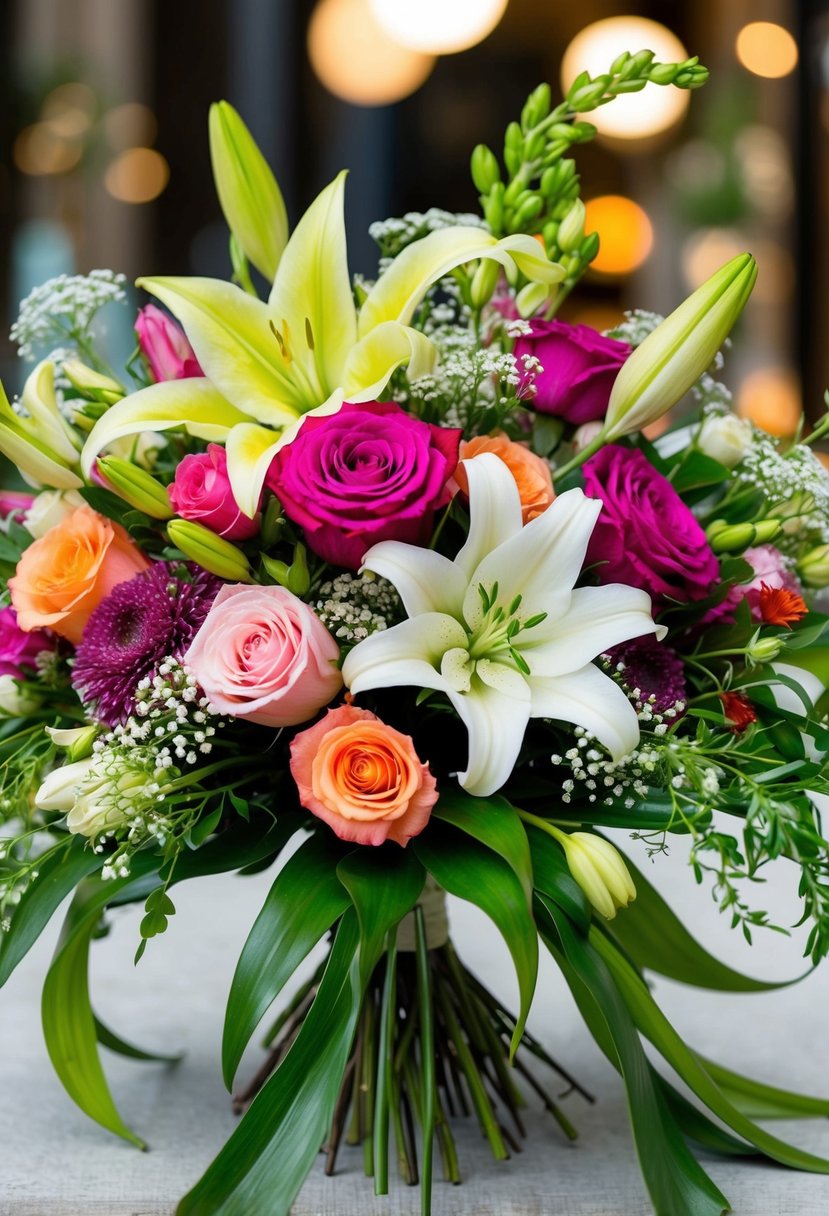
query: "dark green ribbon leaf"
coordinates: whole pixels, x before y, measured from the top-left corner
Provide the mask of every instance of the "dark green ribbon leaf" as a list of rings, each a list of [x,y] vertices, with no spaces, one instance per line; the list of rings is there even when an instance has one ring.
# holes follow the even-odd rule
[[[526,831],[517,811],[505,798],[494,795],[487,798],[474,797],[459,790],[451,790],[442,794],[432,816],[450,823],[493,850],[509,864],[521,882],[529,903],[532,889],[532,867]]]
[[[390,844],[380,849],[358,849],[342,860],[337,867],[337,876],[350,895],[357,914],[361,933],[362,985],[366,984],[385,946],[387,934],[414,906],[422,891],[425,880],[425,870],[409,847],[404,849]]]
[[[182,1054],[165,1054],[150,1052],[140,1048],[122,1039],[101,1022],[99,1018],[95,1017],[94,1021],[97,1040],[100,1045],[115,1053],[131,1059],[148,1062],[177,1063],[182,1059]]]
[[[714,1062],[699,1056],[705,1070],[732,1104],[745,1115],[753,1119],[780,1119],[829,1116],[829,1100],[800,1094],[755,1081],[732,1071]]]

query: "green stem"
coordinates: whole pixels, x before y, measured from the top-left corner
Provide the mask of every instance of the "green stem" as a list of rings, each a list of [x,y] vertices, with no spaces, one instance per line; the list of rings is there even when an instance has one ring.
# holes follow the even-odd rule
[[[436,1095],[434,1028],[434,1016],[431,987],[430,962],[422,907],[418,904],[415,909],[418,985],[420,1021],[422,1087],[421,1117],[422,1131],[421,1164],[421,1216],[430,1216],[431,1202],[432,1167]]]
[[[523,821],[536,827],[553,837],[557,842],[563,846],[567,838],[567,834],[559,829],[551,822],[524,810],[518,809],[519,816]]]
[[[396,927],[389,934],[386,969],[382,996],[373,1137],[374,1153],[375,1195],[384,1195],[388,1193],[388,1157],[389,1111],[393,1088],[394,1069],[391,1057],[396,1018]]]
[[[563,465],[554,470],[554,479],[560,480],[571,472],[578,468],[608,442],[608,437],[603,430],[594,440]]]

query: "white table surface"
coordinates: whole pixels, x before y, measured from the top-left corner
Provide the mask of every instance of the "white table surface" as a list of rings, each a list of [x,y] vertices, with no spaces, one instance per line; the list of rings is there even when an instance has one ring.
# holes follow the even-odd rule
[[[187,1051],[176,1067],[127,1061],[104,1052],[105,1066],[121,1115],[151,1144],[149,1153],[138,1152],[88,1121],[73,1106],[51,1070],[39,1025],[40,988],[59,927],[55,921],[0,994],[0,1215],[5,1216],[171,1216],[177,1198],[194,1183],[235,1125],[220,1075],[219,1054],[224,1002],[236,959],[273,875],[227,876],[185,884],[174,891],[178,911],[165,937],[151,942],[139,967],[133,968],[137,912],[120,910],[109,938],[93,945],[92,990],[97,1013],[117,1032],[148,1049]],[[567,1144],[549,1115],[533,1110],[525,1152],[507,1163],[493,1163],[470,1120],[455,1123],[464,1184],[457,1188],[435,1181],[434,1216],[647,1216],[651,1211],[635,1160],[621,1083],[585,1031],[561,978],[545,958],[530,1027],[600,1100],[591,1108],[576,1094],[564,1106],[581,1133],[576,1145]],[[803,984],[766,995],[703,994],[665,980],[655,982],[656,996],[689,1043],[705,1054],[769,1082],[826,1096],[829,1092],[829,962]],[[802,930],[789,939],[761,932],[752,951],[728,928],[705,891],[696,887],[679,843],[647,871],[700,939],[728,962],[762,978],[790,977],[802,970]],[[705,1164],[739,1216],[825,1216],[829,1211],[829,1179],[762,1165],[711,1158]],[[419,1211],[419,1193],[394,1180],[389,1198],[375,1198],[354,1150],[344,1149],[331,1179],[316,1165],[293,1209],[296,1216],[415,1216]],[[452,902],[453,939],[468,964],[496,991],[511,1000],[515,991],[508,958],[495,932],[475,909]],[[829,1122],[818,1120],[778,1123],[774,1130],[805,1148],[829,1156]],[[795,918],[789,870],[761,889],[767,904],[790,924]],[[246,1058],[242,1076],[251,1073],[261,1055],[255,1047]]]

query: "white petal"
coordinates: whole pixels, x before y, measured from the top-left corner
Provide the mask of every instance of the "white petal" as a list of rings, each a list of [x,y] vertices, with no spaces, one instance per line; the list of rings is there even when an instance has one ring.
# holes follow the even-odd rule
[[[532,691],[532,716],[556,719],[582,726],[609,750],[614,760],[618,760],[635,749],[639,741],[639,724],[633,707],[619,686],[591,663],[577,671],[561,676],[546,678],[531,677],[528,681]]]
[[[579,488],[560,495],[548,509],[486,555],[482,553],[480,563],[470,574],[470,587],[464,603],[464,615],[471,629],[480,621],[481,605],[476,583],[488,588],[498,582],[498,601],[506,606],[518,593],[523,597],[522,613],[529,615],[546,610],[552,618],[567,611],[572,589],[581,571],[590,537],[602,505],[599,501],[587,498]],[[472,527],[476,523],[473,504]]]
[[[622,584],[613,584],[599,587],[576,588],[572,593],[569,608],[565,615],[557,619],[551,618],[516,639],[522,654],[530,666],[534,676],[550,677],[577,670],[611,647],[627,640],[654,633],[661,638],[667,631],[654,623],[651,614],[651,599],[645,591]]]
[[[467,728],[468,734],[468,757],[466,770],[458,774],[459,783],[468,792],[474,795],[484,797],[493,793],[507,781],[513,771],[523,740],[530,713],[530,702],[517,700],[485,685],[475,678],[472,691],[467,694],[449,693],[451,701]]]
[[[524,675],[514,667],[505,663],[486,659],[477,661],[476,670],[481,680],[489,687],[517,700],[530,700],[530,690]]]
[[[467,540],[455,560],[466,576],[468,580],[486,555],[520,533],[522,528],[522,512],[519,492],[515,479],[503,461],[492,453],[483,453],[463,463],[467,475],[470,511],[470,526]]]
[[[342,673],[345,684],[355,694],[366,690],[385,687],[410,686],[448,691],[451,687],[440,673],[441,660],[447,650],[467,645],[467,636],[462,626],[452,617],[438,613],[425,613],[383,631],[372,635],[354,647],[345,660]]]
[[[436,551],[396,541],[383,541],[373,546],[365,555],[362,568],[370,570],[393,584],[398,592],[408,615],[412,617],[429,612],[437,612],[459,617],[467,584],[464,575],[457,565]]]

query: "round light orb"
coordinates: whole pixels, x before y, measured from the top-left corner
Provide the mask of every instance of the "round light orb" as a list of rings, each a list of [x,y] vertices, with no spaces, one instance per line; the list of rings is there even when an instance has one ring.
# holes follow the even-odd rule
[[[114,158],[109,165],[104,176],[105,188],[111,196],[120,201],[132,204],[142,204],[151,202],[163,192],[169,179],[169,167],[165,158],[155,150],[143,147],[135,147],[126,150]]]
[[[619,16],[600,20],[582,29],[569,44],[562,60],[561,77],[565,92],[580,73],[586,70],[592,77],[605,73],[618,55],[625,51],[633,53],[644,46],[653,51],[657,62],[680,62],[688,58],[687,51],[675,34],[662,24],[646,18],[631,16]],[[601,134],[624,139],[639,139],[655,135],[673,126],[684,115],[689,103],[688,90],[648,83],[640,92],[619,95],[610,103],[584,116],[595,125]]]
[[[465,50],[484,40],[498,25],[506,9],[508,0],[405,0],[370,0],[371,10],[386,34],[402,46],[424,53],[445,55]]]
[[[23,129],[16,137],[13,147],[13,157],[16,167],[23,173],[33,176],[44,176],[57,175],[69,172],[79,163],[82,153],[82,144],[76,140],[64,138],[56,132],[48,122],[38,122]]]
[[[629,198],[619,195],[603,195],[586,202],[585,231],[589,233],[595,231],[599,233],[600,243],[598,254],[590,265],[592,270],[608,276],[619,277],[632,272],[644,262],[652,250],[654,239],[653,227],[647,214],[642,207]]]
[[[759,21],[747,24],[738,33],[735,46],[738,61],[750,72],[761,77],[772,79],[782,78],[793,71],[798,61],[798,48],[792,34],[782,26],[772,22]]]
[[[388,105],[407,97],[423,84],[435,65],[434,57],[405,47],[391,39],[376,19],[367,0],[319,0],[309,23],[307,37],[308,54],[313,68],[320,81],[330,92],[344,101],[363,106]]]
[[[739,415],[750,420],[764,431],[775,436],[787,437],[795,434],[801,415],[802,406],[799,382],[793,371],[783,367],[767,367],[755,370],[746,377],[737,394],[736,407]]]
[[[737,229],[729,228],[711,227],[696,231],[684,243],[681,255],[681,264],[684,278],[688,288],[694,290],[700,286],[724,264],[745,250],[747,246],[747,237]]]

